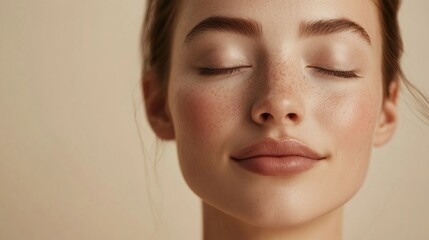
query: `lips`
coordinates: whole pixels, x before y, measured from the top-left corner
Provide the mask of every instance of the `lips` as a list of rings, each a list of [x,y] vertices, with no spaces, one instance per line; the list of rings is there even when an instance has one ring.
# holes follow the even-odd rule
[[[298,173],[309,169],[314,166],[318,162],[326,158],[327,157],[323,155],[296,140],[291,139],[283,140],[277,140],[268,138],[251,145],[231,154],[231,159],[236,161],[247,170],[264,175],[286,175]]]

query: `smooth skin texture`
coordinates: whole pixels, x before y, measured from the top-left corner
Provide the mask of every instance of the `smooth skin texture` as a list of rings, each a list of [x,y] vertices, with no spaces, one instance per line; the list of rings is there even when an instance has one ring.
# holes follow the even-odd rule
[[[394,133],[397,120],[397,102],[398,86],[395,81],[390,87],[390,97],[383,100],[381,66],[381,38],[377,6],[370,0],[322,0],[318,1],[286,0],[261,1],[255,0],[220,0],[214,1],[184,0],[178,14],[172,50],[172,59],[167,92],[163,91],[155,73],[147,73],[144,78],[144,92],[147,114],[151,125],[157,135],[164,140],[176,140],[182,174],[192,191],[200,197],[203,203],[204,239],[246,239],[250,240],[293,239],[341,239],[342,206],[359,190],[365,178],[373,146],[380,146],[386,143]],[[327,157],[312,168],[299,174],[287,176],[263,176],[241,169],[231,158],[230,154],[265,138],[298,140]],[[261,35],[257,37],[223,30],[206,30],[186,42],[186,36],[199,22],[214,16],[249,19],[261,26]],[[345,18],[356,23],[368,33],[371,43],[366,42],[359,33],[350,30],[307,37],[300,36],[300,26],[304,22]],[[343,72],[341,76],[332,71]],[[351,77],[350,72],[357,76]]]

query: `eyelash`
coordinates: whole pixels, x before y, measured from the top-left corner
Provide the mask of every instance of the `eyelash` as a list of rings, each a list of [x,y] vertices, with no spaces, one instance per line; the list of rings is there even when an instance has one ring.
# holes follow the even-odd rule
[[[230,75],[236,72],[240,71],[240,69],[249,67],[251,66],[238,66],[240,67],[222,68],[200,68],[198,69],[199,73],[199,75],[215,76],[216,75]]]
[[[230,75],[241,70],[242,68],[246,68],[251,66],[238,66],[240,67],[222,68],[200,68],[198,69],[199,73],[199,75],[214,76],[219,75]],[[348,71],[332,70],[314,66],[310,66],[308,67],[313,69],[317,72],[323,75],[336,77],[341,78],[362,78],[353,71]]]
[[[315,70],[317,72],[323,75],[336,77],[341,78],[361,78],[361,76],[355,75],[357,74],[353,71],[348,71],[332,70],[319,67],[311,66],[308,67],[311,68]]]

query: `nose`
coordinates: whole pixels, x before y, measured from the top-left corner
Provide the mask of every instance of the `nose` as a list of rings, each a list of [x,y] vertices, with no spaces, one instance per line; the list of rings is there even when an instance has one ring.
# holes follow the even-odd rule
[[[304,100],[301,92],[296,84],[290,83],[287,85],[287,83],[282,86],[268,86],[265,91],[261,91],[253,105],[251,110],[252,120],[259,125],[297,125],[304,119]]]

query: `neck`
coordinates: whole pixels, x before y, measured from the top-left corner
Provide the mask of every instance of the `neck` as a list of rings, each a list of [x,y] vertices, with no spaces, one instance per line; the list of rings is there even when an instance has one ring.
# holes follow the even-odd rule
[[[273,229],[261,228],[244,222],[220,211],[217,209],[203,202],[203,240],[213,240],[217,239],[230,240],[242,239],[251,240],[312,240],[316,239],[321,240],[341,240],[342,236],[342,208],[339,208],[318,218],[304,224],[283,229]]]

